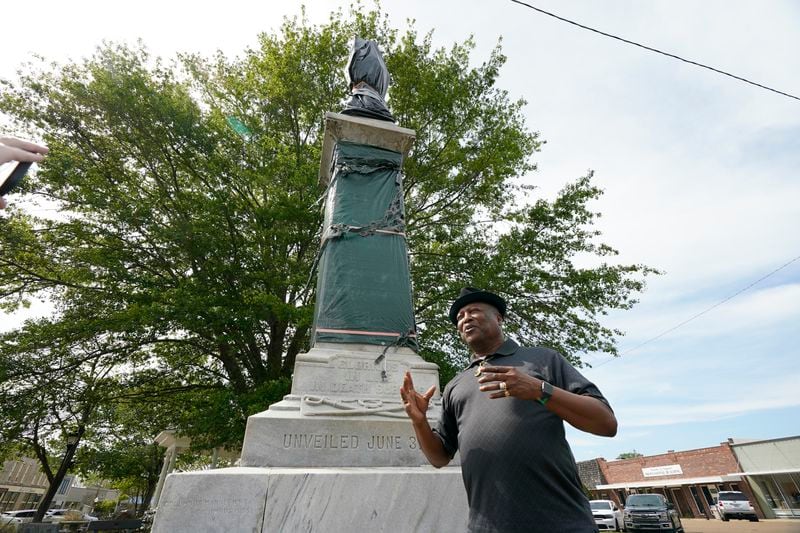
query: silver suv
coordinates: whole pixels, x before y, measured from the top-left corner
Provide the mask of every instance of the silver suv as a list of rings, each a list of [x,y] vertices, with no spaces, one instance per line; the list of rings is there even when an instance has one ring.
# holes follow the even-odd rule
[[[746,518],[754,522],[759,521],[758,517],[754,508],[749,501],[746,495],[739,491],[719,491],[717,498],[716,507],[720,517],[723,521],[727,521],[731,518],[743,519]]]

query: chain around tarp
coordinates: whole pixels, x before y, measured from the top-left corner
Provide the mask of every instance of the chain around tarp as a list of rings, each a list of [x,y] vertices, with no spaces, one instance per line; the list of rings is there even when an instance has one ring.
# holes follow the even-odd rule
[[[386,354],[389,348],[394,347],[400,347],[405,346],[413,349],[415,346],[415,342],[414,338],[416,335],[413,330],[409,330],[408,332],[400,334],[395,340],[395,341],[385,346],[381,354],[375,359],[374,364],[378,364],[383,363],[383,367],[381,371],[381,377],[382,381],[387,381],[388,379]]]
[[[405,223],[402,208],[402,192],[398,189],[394,197],[387,208],[382,218],[361,226],[356,226],[344,224],[332,224],[323,232],[322,241],[320,247],[320,253],[329,240],[341,237],[347,233],[356,233],[363,237],[371,236],[378,233],[398,235],[405,238]]]
[[[314,259],[304,291],[308,288],[313,278],[327,243],[331,240],[340,238],[349,233],[356,233],[362,237],[367,237],[378,234],[395,235],[406,239],[404,217],[402,207],[402,191],[398,188],[394,197],[387,208],[382,219],[373,221],[363,226],[355,226],[343,224],[332,224],[323,231],[320,246]]]

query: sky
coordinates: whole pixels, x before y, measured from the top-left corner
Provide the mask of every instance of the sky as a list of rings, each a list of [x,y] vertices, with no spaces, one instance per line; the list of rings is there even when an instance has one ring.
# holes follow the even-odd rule
[[[462,0],[384,0],[381,4],[395,27],[403,28],[410,18],[421,33],[433,30],[434,44],[445,47],[475,36],[474,63],[484,61],[500,37],[507,60],[497,83],[513,97],[526,99],[526,123],[547,142],[534,159],[539,168],[523,179],[548,199],[562,187],[593,169],[595,183],[606,192],[592,207],[603,214],[598,224],[603,240],[620,251],[619,261],[646,264],[664,273],[651,279],[634,310],[610,313],[605,324],[624,330],[619,358],[587,353],[585,375],[599,386],[614,407],[620,426],[616,438],[596,437],[568,428],[568,437],[577,461],[601,457],[611,460],[630,450],[649,455],[718,445],[728,439],[761,439],[800,435],[800,150],[800,101],[587,31],[508,1]],[[258,33],[277,30],[283,16],[299,14],[301,2],[156,2],[148,0],[125,4],[76,0],[69,2],[39,0],[35,9],[18,1],[4,7],[5,43],[0,59],[0,78],[14,78],[17,67],[34,53],[59,61],[88,57],[103,40],[132,43],[140,38],[153,54],[169,59],[179,52],[237,55],[256,44]],[[576,22],[800,96],[800,4],[791,1],[749,2],[745,1],[627,0],[531,0],[531,4]],[[324,22],[329,12],[350,2],[307,0],[306,13],[311,22]]]

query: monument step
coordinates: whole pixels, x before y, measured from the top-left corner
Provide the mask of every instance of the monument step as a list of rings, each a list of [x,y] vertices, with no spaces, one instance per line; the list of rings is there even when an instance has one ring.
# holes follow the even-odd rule
[[[354,531],[413,533],[424,531],[466,531],[468,508],[459,467],[448,467],[438,470],[429,466],[412,468],[246,468],[242,467],[174,474],[168,477],[155,517],[152,533],[268,533],[301,532],[350,533]]]

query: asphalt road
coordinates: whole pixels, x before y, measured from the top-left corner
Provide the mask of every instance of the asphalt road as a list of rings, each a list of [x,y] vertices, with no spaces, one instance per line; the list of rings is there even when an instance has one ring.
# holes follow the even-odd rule
[[[744,520],[732,520],[725,522],[718,520],[690,519],[681,519],[686,533],[800,533],[800,519],[792,520],[778,519],[762,520],[758,522],[751,522]]]

